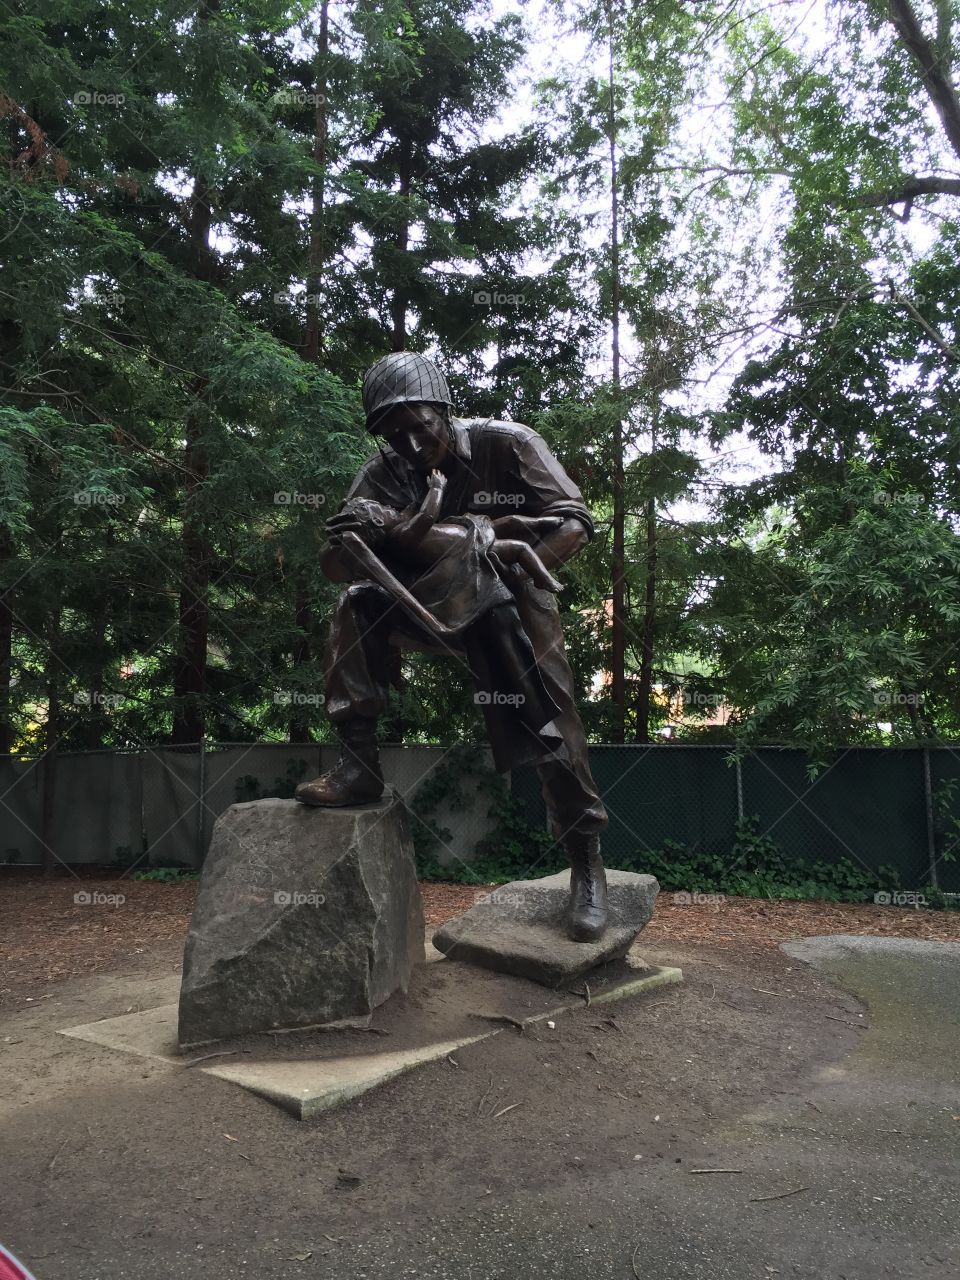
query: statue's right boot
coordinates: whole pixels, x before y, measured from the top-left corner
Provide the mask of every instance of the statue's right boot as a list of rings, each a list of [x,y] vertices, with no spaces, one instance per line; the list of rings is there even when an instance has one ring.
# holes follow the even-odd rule
[[[299,784],[294,797],[302,803],[314,806],[340,807],[373,802],[381,797],[384,787],[376,738],[376,719],[354,718],[338,724],[337,730],[340,741],[340,756],[334,768],[313,781]]]

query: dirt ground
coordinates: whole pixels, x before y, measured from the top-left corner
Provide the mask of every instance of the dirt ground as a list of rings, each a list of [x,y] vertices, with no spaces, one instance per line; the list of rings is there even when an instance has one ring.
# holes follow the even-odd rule
[[[197,882],[169,884],[90,876],[46,881],[30,873],[0,879],[0,1006],[42,996],[53,983],[85,975],[137,968],[157,944],[170,944],[170,958],[178,958],[196,896]],[[644,941],[659,944],[702,944],[751,952],[768,950],[795,938],[830,933],[960,941],[960,912],[940,912],[866,904],[838,904],[726,898],[716,902],[684,904],[672,893],[661,893],[654,918],[644,932]],[[428,927],[436,927],[462,912],[491,887],[426,882],[422,887]],[[107,899],[123,896],[123,902],[95,901],[98,894]],[[76,895],[86,895],[91,901],[75,902]]]
[[[615,1006],[584,1007],[520,1034],[511,1029],[389,1083],[348,1106],[304,1123],[223,1080],[58,1036],[64,1027],[162,1003],[170,997],[196,886],[102,882],[98,892],[127,894],[122,905],[74,903],[74,892],[94,892],[94,883],[3,884],[4,1001],[0,1009],[4,1085],[0,1100],[0,1240],[22,1255],[41,1280],[236,1280],[243,1275],[328,1280],[529,1280],[632,1280],[762,1280],[781,1275],[821,1280],[960,1276],[951,1206],[956,1200],[956,1159],[941,1146],[957,1138],[948,1103],[921,1110],[898,1082],[889,1117],[873,1084],[853,1078],[845,1096],[837,1085],[871,1033],[870,1010],[852,994],[777,949],[779,938],[833,932],[957,938],[957,917],[885,908],[727,901],[718,906],[676,904],[665,894],[638,950],[649,962],[682,966],[685,982]],[[424,891],[433,924],[467,905],[476,890],[428,884]],[[453,983],[461,966],[445,960],[436,979]],[[923,1089],[922,1077],[911,1067],[908,1086]],[[851,1138],[829,1111],[840,1107]]]
[[[192,1069],[182,1072],[54,1035],[72,1019],[124,1012],[142,989],[141,978],[73,978],[56,985],[49,997],[0,1015],[8,1087],[0,1139],[0,1228],[45,1280],[163,1276],[156,1259],[179,1259],[169,1274],[192,1274],[187,1261],[202,1259],[205,1280],[255,1273],[293,1277],[338,1274],[345,1255],[388,1217],[415,1241],[423,1212],[471,1215],[527,1187],[577,1185],[601,1169],[722,1164],[726,1158],[707,1128],[767,1097],[796,1090],[813,1058],[839,1059],[859,1036],[859,1005],[830,991],[815,975],[770,948],[750,960],[711,948],[646,948],[642,954],[653,962],[683,963],[689,975],[686,985],[618,1006],[611,1022],[588,1008],[522,1035],[509,1031],[386,1086],[317,1122],[300,1124],[260,1099]],[[140,953],[153,973],[172,969],[169,942]],[[102,1271],[99,1260],[107,1239],[119,1245],[123,1267]],[[753,1176],[743,1194],[764,1194],[764,1179]]]

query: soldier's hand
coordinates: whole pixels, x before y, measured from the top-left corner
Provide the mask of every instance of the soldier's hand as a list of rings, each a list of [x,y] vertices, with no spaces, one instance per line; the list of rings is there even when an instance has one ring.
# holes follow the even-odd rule
[[[326,522],[325,526],[330,540],[339,539],[342,534],[347,531],[356,532],[362,535],[364,531],[371,522],[354,512],[342,511],[329,518]]]

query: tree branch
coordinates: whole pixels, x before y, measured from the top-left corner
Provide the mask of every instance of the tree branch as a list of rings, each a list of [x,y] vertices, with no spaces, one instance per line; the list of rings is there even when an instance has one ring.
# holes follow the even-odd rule
[[[960,351],[946,340],[920,313],[912,301],[904,295],[899,292],[892,280],[887,281],[892,300],[906,310],[921,327],[928,336],[952,362],[960,362]]]
[[[882,207],[900,204],[905,205],[902,214],[896,215],[903,221],[908,221],[914,200],[923,195],[939,194],[960,196],[960,179],[931,175],[905,177],[896,187],[864,192],[842,201],[837,197],[830,202],[848,208],[863,208]]]
[[[948,139],[956,155],[960,158],[960,99],[955,88],[942,66],[940,57],[933,45],[924,34],[909,0],[889,0],[890,19],[904,45],[915,61],[924,87],[939,116]]]

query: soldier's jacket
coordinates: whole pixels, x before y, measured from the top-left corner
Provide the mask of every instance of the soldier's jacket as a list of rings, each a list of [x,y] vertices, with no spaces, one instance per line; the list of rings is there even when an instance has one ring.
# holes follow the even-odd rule
[[[475,513],[495,517],[512,514],[531,516],[560,515],[578,518],[592,537],[594,530],[593,520],[576,485],[571,481],[540,435],[524,425],[483,419],[452,419],[458,465],[446,486],[440,518]],[[373,499],[398,508],[420,503],[426,492],[426,477],[388,447],[369,459],[359,471],[347,495]]]

